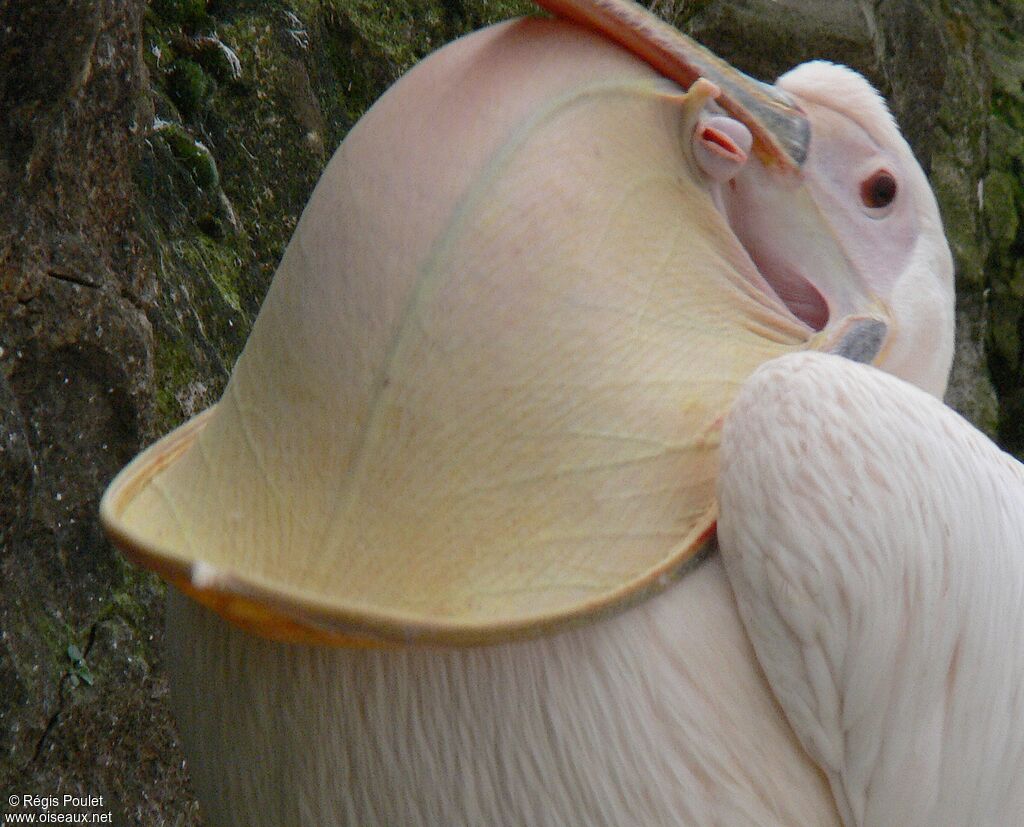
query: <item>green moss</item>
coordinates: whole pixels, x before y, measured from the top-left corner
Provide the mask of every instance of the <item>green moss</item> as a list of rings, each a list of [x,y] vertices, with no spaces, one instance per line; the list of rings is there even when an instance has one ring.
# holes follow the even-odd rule
[[[43,642],[50,662],[48,671],[54,675],[59,675],[65,670],[66,650],[69,643],[75,639],[75,632],[67,622],[56,618],[48,612],[39,612],[35,617],[32,624],[37,638]]]
[[[1000,250],[1007,250],[1016,239],[1020,223],[1017,208],[1017,199],[1020,183],[1014,175],[999,169],[990,172],[983,181],[984,203],[984,214],[989,236]]]
[[[134,628],[142,627],[146,621],[146,610],[143,606],[158,604],[165,592],[165,586],[162,580],[151,572],[128,563],[126,559],[117,555],[118,579],[96,617],[96,622],[104,622],[118,617]]]
[[[200,142],[196,140],[179,124],[163,122],[156,127],[155,134],[167,144],[175,158],[183,167],[195,182],[198,187],[204,190],[212,190],[218,188],[220,180],[216,162],[211,152]]]
[[[182,339],[171,337],[158,336],[155,343],[154,360],[156,387],[156,404],[159,432],[166,432],[181,422],[185,417],[179,397],[183,390],[199,378],[189,349]]]
[[[930,181],[940,207],[948,241],[957,262],[957,276],[961,283],[973,285],[979,289],[983,284],[985,277],[985,252],[979,244],[979,223],[976,216],[975,192],[965,192],[962,169],[956,159],[945,153],[934,158],[930,177]]]
[[[145,44],[144,57],[149,71],[153,77],[161,77],[163,73],[174,61],[177,56],[176,51],[162,30],[152,25],[146,24],[144,38]]]
[[[1022,313],[1022,307],[1019,301],[1007,296],[1001,296],[993,301],[990,320],[990,334],[996,353],[1009,364],[1016,364],[1020,362],[1021,348],[1019,329]]]
[[[989,314],[989,366],[999,399],[999,441],[1010,450],[1024,457],[1024,348],[1021,343],[1024,332],[1024,225],[1021,220],[1024,210],[1024,41],[1019,37],[1020,11],[1014,3],[987,2],[979,6],[980,25],[985,34],[986,57],[991,73],[992,94],[988,133],[989,169],[984,181],[986,235],[991,243],[986,268]]]
[[[1014,299],[1018,301],[1024,300],[1024,259],[1018,259],[1014,265],[1012,277],[1008,280],[1008,290],[1010,295]]]
[[[137,633],[120,641],[121,647],[132,646],[131,650],[123,653],[141,663],[150,663],[154,654],[147,650],[147,641],[151,638],[145,633],[162,614],[166,585],[158,576],[147,570],[136,567],[118,554],[117,559],[117,576],[102,606],[92,620],[93,626],[120,621]],[[93,659],[88,663],[99,680],[116,679],[122,666],[118,663],[105,663],[101,660]],[[115,671],[110,674],[111,666]]]
[[[442,45],[444,41],[438,38],[445,26],[445,18],[442,8],[435,4],[414,2],[409,0],[389,3],[383,6],[370,0],[339,1],[331,4],[340,13],[345,15],[364,43],[380,54],[387,57],[399,71],[405,70],[423,55]]]
[[[222,299],[238,314],[243,314],[240,302],[239,285],[241,281],[241,261],[238,253],[229,246],[198,235],[187,243],[178,245],[178,251],[183,261],[196,272],[204,273],[209,280],[209,284],[218,291]]]
[[[194,47],[194,58],[206,72],[218,81],[223,82],[230,82],[238,80],[241,74],[241,65],[233,49],[215,36],[209,36],[198,39]]]
[[[207,0],[152,0],[150,6],[153,12],[162,22],[194,28],[201,26],[208,21]]]
[[[1021,114],[1018,107],[1012,105],[1008,107],[1004,105],[1005,117],[992,117],[989,122],[989,153],[991,164],[996,167],[1008,171],[1012,171],[1015,164],[1015,160],[1024,157],[1024,132],[1019,128],[1013,127],[1009,121],[1014,120]]]
[[[252,321],[241,305],[238,288],[244,278],[242,263],[250,254],[238,240],[216,241],[197,232],[174,240],[156,230],[163,266],[158,276],[164,298],[152,317],[156,334],[154,358],[156,392],[154,433],[162,434],[214,402],[220,396],[228,374],[242,347]]]
[[[194,116],[208,105],[213,89],[213,83],[200,64],[189,58],[179,58],[174,60],[166,76],[166,86],[168,95],[180,112],[187,117]]]

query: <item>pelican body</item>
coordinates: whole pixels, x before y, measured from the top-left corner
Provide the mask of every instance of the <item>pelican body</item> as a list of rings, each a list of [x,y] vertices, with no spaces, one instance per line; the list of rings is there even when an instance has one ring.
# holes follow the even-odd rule
[[[1024,466],[938,400],[896,377],[829,355],[803,352],[765,364],[744,385],[724,426],[719,490],[722,513],[718,529],[724,561],[744,624],[773,692],[808,755],[827,777],[843,825],[927,827],[1019,825],[1024,805]]]
[[[821,350],[869,362],[941,397],[952,356],[952,264],[929,185],[877,93],[852,71],[823,63],[805,64],[766,88],[702,53],[682,64],[671,55],[679,35],[629,3],[599,1],[546,4],[566,19],[513,21],[470,35],[430,56],[391,89],[353,129],[329,165],[307,206],[222,401],[139,456],[112,484],[101,507],[104,527],[126,554],[170,580],[168,631],[173,704],[207,822],[213,825],[830,825],[857,823],[765,679],[714,544],[722,426],[741,387],[760,364]]]

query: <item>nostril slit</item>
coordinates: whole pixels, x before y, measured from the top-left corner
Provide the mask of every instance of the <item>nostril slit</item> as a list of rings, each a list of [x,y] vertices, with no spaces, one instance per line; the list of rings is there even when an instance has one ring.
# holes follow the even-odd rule
[[[745,159],[746,155],[740,147],[727,135],[723,132],[706,125],[701,132],[701,139],[712,151],[741,159]]]

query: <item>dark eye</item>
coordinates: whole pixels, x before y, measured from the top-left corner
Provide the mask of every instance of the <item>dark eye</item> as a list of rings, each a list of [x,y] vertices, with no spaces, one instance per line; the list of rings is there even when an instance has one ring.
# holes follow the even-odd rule
[[[892,173],[883,169],[874,173],[861,183],[861,200],[866,207],[873,209],[884,208],[893,202],[897,194],[897,182]]]

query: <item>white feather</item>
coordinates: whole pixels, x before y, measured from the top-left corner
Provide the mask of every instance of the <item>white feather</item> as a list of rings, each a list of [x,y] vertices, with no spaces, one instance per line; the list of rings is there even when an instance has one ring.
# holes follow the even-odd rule
[[[876,142],[885,145],[893,143],[893,136],[899,136],[899,128],[889,109],[885,100],[863,76],[848,67],[822,60],[814,60],[799,65],[782,75],[776,82],[778,86],[806,101],[814,102],[845,114],[872,135]]]
[[[763,365],[745,385],[723,429],[719,540],[745,625],[776,696],[804,746],[825,771],[847,826],[1019,825],[1024,806],[1024,469],[960,417],[920,390],[879,371],[831,356],[805,353]]]
[[[207,825],[230,825],[402,825],[497,825],[757,827],[787,825],[834,827],[839,821],[825,780],[800,748],[767,687],[741,625],[719,558],[713,557],[664,594],[632,610],[590,627],[531,642],[465,650],[366,651],[288,646],[253,638],[174,592],[169,603],[168,632],[174,706]]]

